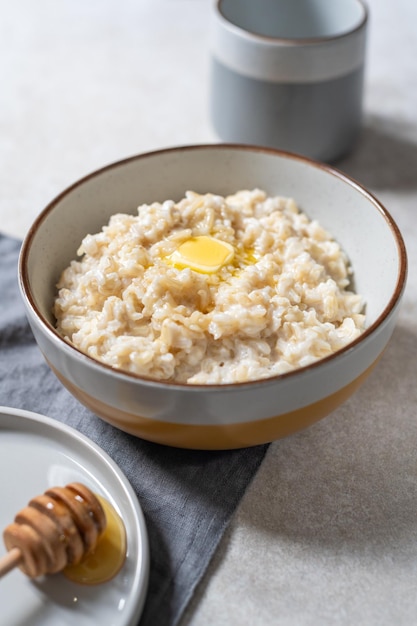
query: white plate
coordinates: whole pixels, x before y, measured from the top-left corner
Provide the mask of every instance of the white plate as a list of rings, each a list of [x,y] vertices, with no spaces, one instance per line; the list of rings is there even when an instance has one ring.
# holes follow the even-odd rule
[[[12,521],[17,512],[26,506],[31,498],[42,493],[49,487],[76,481],[82,482],[112,503],[121,516],[126,527],[128,542],[127,559],[122,569],[114,579],[102,585],[92,586],[78,585],[69,581],[61,574],[45,577],[33,582],[17,568],[0,580],[0,623],[9,626],[94,626],[101,624],[116,626],[136,626],[142,611],[147,589],[149,570],[149,553],[147,533],[143,514],[132,488],[123,473],[108,455],[90,440],[73,429],[54,420],[28,411],[0,407],[0,532]],[[0,556],[6,553],[4,545],[0,540]]]

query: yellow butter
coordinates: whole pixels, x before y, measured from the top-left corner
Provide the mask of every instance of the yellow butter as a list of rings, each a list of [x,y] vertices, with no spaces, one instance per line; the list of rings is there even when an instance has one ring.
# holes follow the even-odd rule
[[[190,238],[184,242],[170,255],[169,259],[172,264],[178,267],[183,268],[187,267],[193,270],[204,273],[213,273],[232,260],[234,255],[234,248],[228,243],[210,236],[203,235]]]

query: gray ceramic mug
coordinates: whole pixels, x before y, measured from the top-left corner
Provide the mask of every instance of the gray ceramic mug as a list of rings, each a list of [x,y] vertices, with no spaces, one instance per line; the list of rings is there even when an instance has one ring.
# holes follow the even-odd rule
[[[362,0],[216,0],[212,24],[212,58],[210,96],[211,116],[214,127],[222,141],[264,145],[302,154],[311,158],[329,162],[341,157],[351,149],[361,127],[366,39],[368,12]]]

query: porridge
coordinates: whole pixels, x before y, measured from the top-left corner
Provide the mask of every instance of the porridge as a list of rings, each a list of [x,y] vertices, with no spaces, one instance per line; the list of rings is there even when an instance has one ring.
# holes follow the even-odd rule
[[[189,192],[177,203],[171,200],[140,206],[136,215],[115,214],[99,233],[86,235],[78,251],[79,260],[74,260],[61,276],[54,308],[58,332],[81,351],[115,368],[160,380],[194,384],[219,384],[239,382],[269,377],[303,367],[336,351],[355,339],[364,328],[363,299],[349,289],[351,271],[346,255],[328,233],[315,221],[310,221],[291,198],[269,197],[264,191],[243,190],[224,198],[218,195]]]

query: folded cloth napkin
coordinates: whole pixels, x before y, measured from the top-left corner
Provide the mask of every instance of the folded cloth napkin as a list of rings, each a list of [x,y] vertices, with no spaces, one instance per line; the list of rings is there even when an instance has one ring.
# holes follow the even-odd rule
[[[29,410],[54,418],[78,430],[91,439],[110,455],[126,475],[137,495],[146,519],[150,545],[151,563],[148,595],[140,622],[141,626],[170,626],[177,624],[196,586],[203,575],[235,509],[265,455],[267,446],[222,452],[189,451],[159,446],[121,432],[94,415],[75,400],[56,378],[44,361],[27,323],[17,281],[17,262],[20,246],[20,241],[0,235],[0,405]]]

